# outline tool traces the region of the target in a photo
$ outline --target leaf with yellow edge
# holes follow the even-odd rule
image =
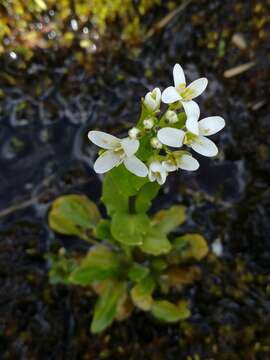
[[[91,248],[88,254],[84,257],[79,266],[76,267],[69,277],[69,281],[75,284],[78,284],[83,286],[88,285],[96,281],[100,281],[108,279],[117,278],[120,272],[123,265],[122,259],[120,255],[114,252],[104,245],[99,245]]]
[[[124,282],[117,282],[111,281],[113,282],[108,282],[106,287],[97,302],[94,310],[94,314],[93,319],[91,325],[91,333],[99,333],[109,326],[113,321],[117,315],[118,311],[125,301],[127,297],[127,284]]]
[[[205,239],[199,234],[186,234],[182,236],[177,238],[172,242],[173,246],[173,250],[172,252],[176,257],[180,257],[180,259],[185,260],[187,260],[193,258],[199,261],[201,260],[208,254],[209,250],[208,245]]]
[[[178,306],[166,300],[157,300],[153,302],[151,310],[153,316],[162,321],[170,323],[178,322],[178,321],[186,319],[190,316],[190,311],[189,311],[187,303],[183,302],[180,302]]]
[[[88,199],[86,196],[74,194],[59,196],[53,203],[52,207],[49,213],[49,226],[54,230],[62,234],[69,235],[75,235],[85,240],[88,240],[88,233],[93,230],[96,226],[100,219],[100,214],[98,209],[94,202]]]
[[[148,233],[144,237],[142,245],[140,247],[141,250],[145,253],[157,256],[160,255],[169,253],[172,247],[172,246],[165,233],[163,233],[159,231],[155,228],[151,228]]]
[[[184,222],[186,218],[185,213],[185,207],[181,205],[175,205],[168,209],[157,212],[152,219],[152,223],[157,230],[163,233],[167,234],[174,230]]]
[[[134,286],[130,292],[132,301],[133,301],[134,305],[141,309],[141,310],[148,311],[150,310],[153,302],[152,293],[153,292],[155,287],[155,283],[151,276],[148,276]]]

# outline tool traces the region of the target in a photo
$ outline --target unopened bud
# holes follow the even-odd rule
[[[151,139],[150,143],[153,148],[157,149],[161,149],[162,147],[162,145],[160,141],[155,137]]]
[[[145,119],[143,122],[144,128],[148,130],[152,129],[153,125],[154,127],[154,123],[153,119],[149,118]]]
[[[128,133],[129,137],[132,139],[137,139],[138,135],[139,135],[140,131],[138,128],[134,127],[130,129]]]
[[[144,100],[145,105],[150,109],[150,110],[155,111],[159,110],[160,106],[161,96],[161,92],[159,88],[156,88],[152,91],[147,93]]]
[[[178,117],[176,112],[171,110],[168,110],[165,115],[165,117],[169,122],[169,123],[173,124],[177,122],[178,122]]]

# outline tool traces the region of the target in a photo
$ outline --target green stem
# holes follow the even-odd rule
[[[129,208],[129,214],[131,214],[131,215],[136,213],[136,206],[135,208],[136,202],[136,196],[130,196],[128,201],[129,203],[128,202]]]

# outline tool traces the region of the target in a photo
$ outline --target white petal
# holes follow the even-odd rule
[[[204,156],[211,157],[216,156],[218,153],[218,149],[214,142],[207,138],[203,136],[198,136],[196,140],[191,144],[191,148],[198,153]]]
[[[163,168],[168,172],[172,172],[177,170],[177,166],[176,165],[169,161],[163,161],[162,164]]]
[[[199,119],[200,115],[200,109],[197,103],[196,102],[191,100],[192,101],[181,101],[182,104],[184,108],[185,112],[187,116],[187,118],[191,117]]]
[[[163,185],[165,183],[167,176],[168,175],[166,171],[164,171],[160,173],[160,177],[157,178],[157,181],[159,185]]]
[[[113,149],[120,144],[120,140],[116,137],[107,133],[100,131],[89,131],[88,133],[88,137],[90,141],[91,141],[96,145],[102,148],[107,149]]]
[[[203,119],[199,121],[199,129],[200,135],[209,136],[214,134],[218,132],[225,127],[225,122],[223,118],[219,116],[211,116],[213,117],[208,117]]]
[[[101,174],[106,172],[110,170],[121,162],[119,156],[114,153],[110,151],[106,151],[100,156],[99,156],[94,164],[94,169],[96,173],[100,173]]]
[[[173,86],[170,86],[163,91],[162,96],[162,101],[167,104],[170,104],[175,102],[181,99],[181,97]]]
[[[186,121],[186,126],[187,130],[196,135],[199,135],[199,130],[198,119],[193,117],[189,117]]]
[[[150,182],[154,182],[156,179],[156,177],[152,171],[150,170],[148,174],[148,179],[149,177]]]
[[[132,139],[128,137],[121,140],[121,145],[127,157],[129,157],[136,153],[139,147],[139,140],[135,139]]]
[[[173,147],[180,147],[183,145],[183,141],[185,134],[185,132],[179,129],[167,127],[160,129],[157,134],[158,140],[163,144]]]
[[[179,168],[184,169],[182,170],[192,171],[196,171],[199,167],[200,166],[198,161],[193,157],[189,155],[184,155],[186,154],[182,155],[180,159],[179,160],[178,164]]]
[[[195,93],[192,96],[192,98],[195,98],[203,93],[207,86],[208,82],[207,78],[199,78],[191,83],[187,88],[188,89],[193,89],[191,90]]]
[[[127,169],[132,173],[139,177],[143,177],[147,176],[148,172],[148,169],[144,163],[135,156],[132,156],[124,159],[124,164]]]
[[[164,170],[161,163],[158,161],[153,161],[150,165],[150,170],[154,172],[159,172],[164,171]]]
[[[182,68],[179,64],[175,64],[174,69],[173,67],[173,72],[174,84],[177,89],[178,87],[178,86],[182,84],[186,84],[185,76],[184,72]]]
[[[154,88],[152,91],[152,95],[157,103],[159,104],[161,100],[161,90],[158,88]]]

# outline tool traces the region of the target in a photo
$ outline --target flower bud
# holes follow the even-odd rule
[[[137,139],[138,135],[139,135],[140,131],[138,128],[134,127],[130,129],[128,133],[129,137],[132,139]]]
[[[150,110],[155,111],[159,110],[160,106],[161,98],[161,92],[159,88],[156,88],[152,91],[147,93],[144,100],[144,103]]]
[[[168,110],[165,115],[165,117],[168,121],[170,124],[174,124],[174,123],[178,122],[178,117],[176,112],[171,110]]]
[[[151,146],[156,149],[161,149],[162,147],[162,145],[160,141],[155,137],[153,137],[150,142]]]
[[[149,118],[145,119],[143,122],[144,128],[148,130],[152,129],[153,125],[154,127],[154,123],[153,119]]]

